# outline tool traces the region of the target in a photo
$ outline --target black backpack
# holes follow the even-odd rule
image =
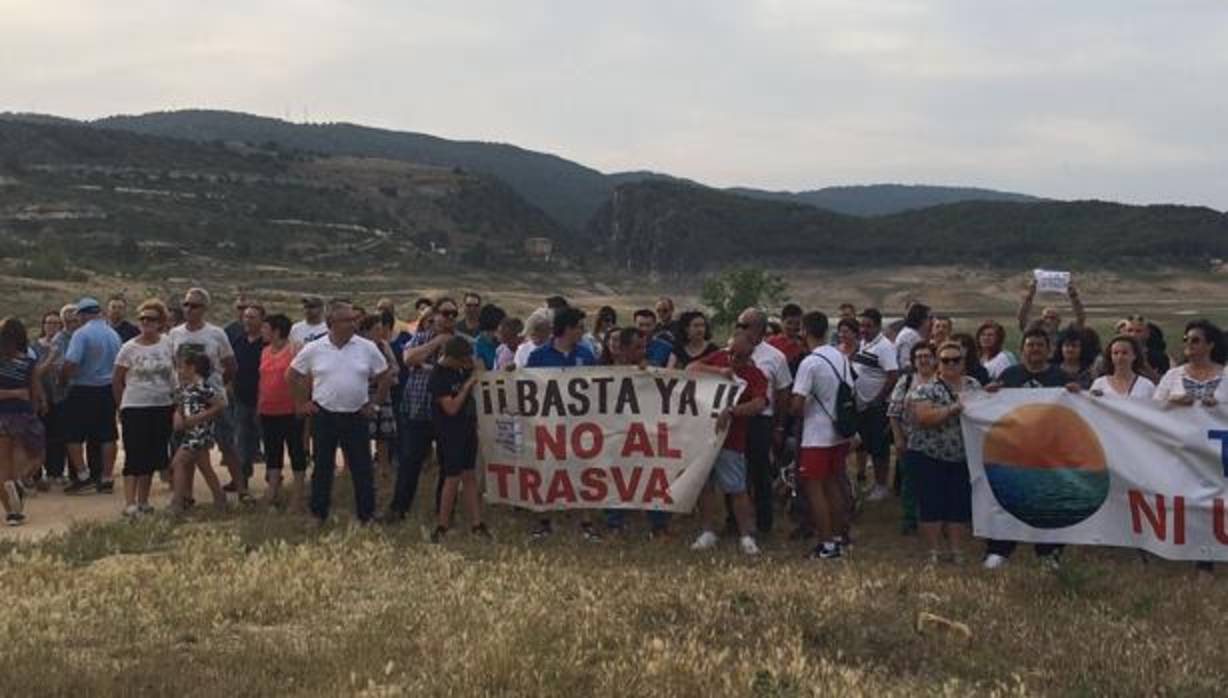
[[[821,359],[828,364],[839,383],[837,390],[834,415],[828,411],[819,395],[812,394],[819,406],[832,421],[836,432],[842,437],[849,438],[858,433],[859,418],[853,386],[841,376],[832,362],[820,354],[815,354]]]

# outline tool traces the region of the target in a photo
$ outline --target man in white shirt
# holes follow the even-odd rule
[[[897,366],[902,369],[911,367],[911,353],[912,347],[929,336],[933,320],[930,307],[922,303],[912,303],[907,310],[903,327],[896,336],[894,341],[897,353]]]
[[[376,506],[369,437],[369,420],[387,397],[392,373],[382,352],[373,342],[355,335],[355,316],[352,304],[336,300],[330,306],[327,317],[329,330],[326,336],[304,346],[293,359],[286,375],[302,413],[312,415],[312,429],[315,448],[310,509],[321,523],[326,522],[331,504],[335,451],[340,445],[350,469],[354,492],[356,518],[364,524],[372,519]],[[369,385],[374,380],[377,384],[376,395],[370,398]]]
[[[237,372],[237,364],[231,343],[223,329],[205,320],[211,300],[210,294],[204,288],[193,288],[186,291],[182,305],[185,319],[183,324],[173,328],[167,334],[177,361],[186,353],[202,353],[210,359],[213,369],[208,380],[210,387],[228,402],[233,397],[229,392]],[[221,461],[228,469],[231,480],[226,487],[227,491],[236,491],[241,500],[247,499],[247,480],[243,475],[236,445],[236,427],[232,412],[228,409],[222,411],[214,421],[215,440],[221,455]]]
[[[737,330],[745,333],[754,346],[750,359],[768,379],[768,404],[758,416],[750,418],[747,425],[746,453],[748,482],[755,506],[756,526],[759,533],[765,535],[770,534],[773,524],[773,485],[772,454],[783,446],[785,418],[787,414],[788,396],[793,379],[785,354],[765,341],[768,315],[758,308],[748,308],[739,315],[736,325]]]
[[[853,369],[856,373],[855,388],[859,417],[858,426],[862,449],[873,462],[875,485],[866,499],[871,502],[881,501],[891,495],[887,485],[890,466],[890,432],[887,414],[887,403],[899,374],[896,346],[882,334],[882,315],[876,308],[865,308],[859,316],[861,340],[858,351],[852,357]],[[865,465],[863,459],[858,466]]]
[[[815,311],[803,316],[804,339],[811,353],[801,361],[792,390],[792,412],[803,420],[796,475],[805,494],[820,541],[810,556],[815,559],[839,559],[846,541],[835,532],[845,531],[848,518],[842,482],[837,473],[844,468],[849,448],[849,438],[840,434],[835,427],[838,391],[841,383],[853,384],[848,361],[840,351],[826,343],[828,321],[825,314]]]
[[[324,336],[328,333],[329,329],[324,319],[324,302],[322,297],[314,294],[309,294],[302,297],[302,304],[304,315],[304,319],[297,322],[292,325],[289,337],[292,344],[299,347]]]

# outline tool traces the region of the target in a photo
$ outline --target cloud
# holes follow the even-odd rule
[[[346,120],[460,138],[506,141],[555,153],[604,170],[651,168],[713,183],[799,189],[833,184],[880,181],[942,182],[1008,188],[1057,197],[1200,203],[1228,209],[1228,175],[1222,145],[1227,139],[1228,4],[1212,0],[1185,0],[1163,3],[1123,0],[1000,2],[909,0],[626,0],[620,3],[471,0],[445,4],[386,0],[224,0],[208,3],[6,1],[0,31],[0,109],[36,110],[81,117],[206,105],[315,120]]]

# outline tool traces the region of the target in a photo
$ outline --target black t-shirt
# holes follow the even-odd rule
[[[456,415],[448,415],[441,407],[438,400],[441,397],[458,395],[462,386],[470,378],[471,372],[436,364],[427,383],[427,390],[430,397],[432,422],[440,442],[446,446],[462,442],[467,439],[476,439],[476,404],[471,390],[463,408]]]
[[[714,343],[708,342],[699,355],[695,356],[689,355],[684,345],[675,345],[672,352],[675,357],[675,368],[679,370],[685,369],[692,362],[697,361],[720,349]]]
[[[132,323],[126,320],[122,320],[111,328],[120,336],[121,343],[129,341],[140,334],[140,330]]]
[[[246,334],[241,334],[231,340],[237,366],[234,388],[236,398],[242,405],[253,406],[257,405],[261,352],[265,345],[263,339],[249,340]]]
[[[1041,372],[1033,372],[1029,370],[1022,364],[1018,364],[1005,369],[1000,376],[999,381],[1004,388],[1035,388],[1062,387],[1069,381],[1062,371],[1056,366],[1049,364]]]

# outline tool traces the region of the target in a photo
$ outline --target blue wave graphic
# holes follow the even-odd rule
[[[1004,509],[1023,522],[1035,528],[1053,529],[1073,526],[1092,516],[1103,504],[1108,496],[1110,481],[1108,470],[1091,471],[1068,468],[1044,468],[986,463],[984,467],[993,494]]]

